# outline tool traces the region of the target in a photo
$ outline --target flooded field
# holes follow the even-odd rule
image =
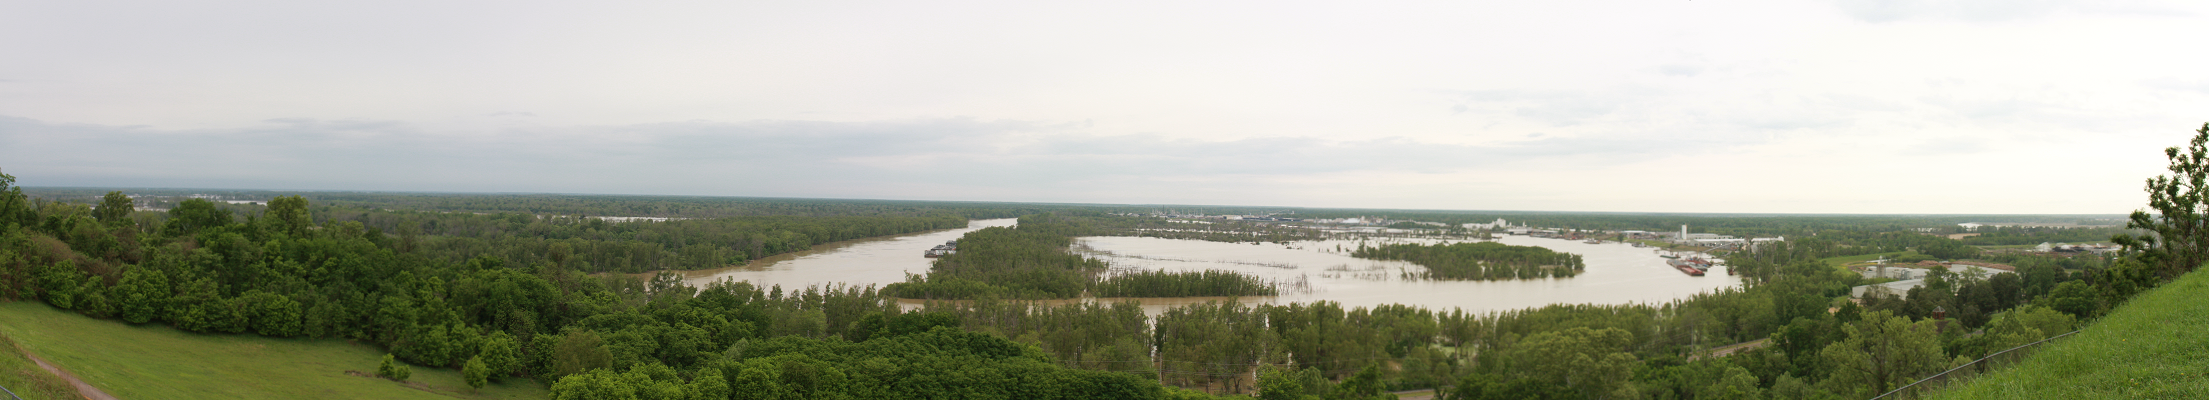
[[[1497,240],[1504,244],[1538,246],[1585,256],[1586,272],[1571,278],[1503,281],[1433,281],[1402,278],[1403,272],[1424,269],[1408,262],[1359,259],[1347,255],[1359,242],[1339,240],[1292,242],[1288,244],[1245,244],[1132,237],[1081,237],[1084,252],[1108,260],[1114,267],[1150,270],[1231,270],[1293,285],[1283,296],[1242,299],[1251,303],[1337,301],[1348,307],[1369,307],[1382,304],[1416,305],[1432,309],[1460,308],[1479,312],[1510,310],[1561,303],[1600,303],[1661,302],[1741,284],[1739,278],[1726,275],[1722,266],[1701,277],[1688,276],[1667,265],[1654,249],[1615,243],[1589,244],[1570,240],[1507,236]],[[1145,298],[1146,306],[1186,303]],[[1398,240],[1402,242],[1432,242],[1425,240]]]
[[[968,232],[990,227],[1015,225],[1017,219],[970,220],[969,227],[898,236],[848,241],[817,246],[810,250],[767,257],[742,266],[719,269],[683,271],[686,284],[701,287],[710,282],[722,279],[747,281],[761,288],[779,285],[786,290],[837,283],[859,286],[873,285],[878,286],[904,281],[906,273],[925,274],[934,259],[922,257],[922,253],[931,247],[960,237]]]
[[[1473,312],[1501,311],[1562,303],[1600,303],[1661,302],[1741,284],[1720,267],[1703,277],[1687,276],[1666,265],[1654,249],[1618,244],[1589,244],[1569,240],[1508,236],[1497,239],[1504,244],[1538,246],[1585,256],[1586,272],[1571,278],[1505,281],[1433,281],[1402,278],[1404,272],[1424,269],[1406,262],[1357,259],[1347,255],[1359,241],[1339,240],[1249,244],[1134,237],[1080,237],[1075,251],[1109,261],[1116,270],[1233,270],[1285,285],[1282,296],[1242,298],[1245,303],[1275,303],[1335,301],[1354,308],[1396,303],[1439,309],[1461,308]],[[778,284],[788,290],[814,285],[845,284],[857,286],[882,285],[904,281],[906,273],[925,274],[933,259],[921,257],[922,251],[980,228],[1015,225],[1015,219],[973,220],[968,227],[893,237],[857,240],[819,246],[812,250],[760,259],[745,266],[684,272],[685,282],[699,286],[720,279],[747,281],[764,288]],[[1137,298],[1154,314],[1170,307],[1203,302],[1219,298]],[[1393,239],[1398,242],[1433,242],[1419,239]],[[1099,301],[1099,298],[1051,302]]]

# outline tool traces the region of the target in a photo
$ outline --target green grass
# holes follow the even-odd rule
[[[85,398],[63,379],[44,370],[22,354],[11,339],[4,335],[0,335],[0,386],[20,397],[29,400],[75,400]]]
[[[548,397],[542,386],[527,380],[510,378],[485,386],[479,394],[466,387],[458,370],[415,367],[409,384],[371,377],[385,352],[374,347],[335,339],[278,339],[247,335],[215,335],[190,333],[159,325],[132,325],[117,321],[89,318],[35,302],[0,303],[0,334],[13,338],[23,349],[60,366],[93,386],[122,399],[286,399],[315,398],[438,399],[540,399]],[[348,371],[357,371],[368,377],[352,375]]]
[[[2209,302],[2199,300],[2209,293],[2209,273],[2195,272],[2137,297],[2079,333],[2051,344],[2012,367],[1996,371],[1930,397],[1936,399],[2057,399],[2102,398],[2146,399],[2151,398],[2188,399],[2209,398]]]

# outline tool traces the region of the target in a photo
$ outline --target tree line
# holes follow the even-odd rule
[[[1413,243],[1390,244],[1368,247],[1362,243],[1350,254],[1354,257],[1371,259],[1407,261],[1427,268],[1425,272],[1415,274],[1417,278],[1443,280],[1496,280],[1557,278],[1572,277],[1585,270],[1585,264],[1580,255],[1554,251],[1536,246],[1517,246],[1491,242],[1462,242],[1458,243],[1417,244]]]

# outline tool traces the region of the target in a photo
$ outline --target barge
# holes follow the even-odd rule
[[[1687,262],[1676,259],[1671,259],[1666,262],[1671,266],[1684,273],[1691,276],[1704,276],[1705,274],[1704,270],[1695,268],[1693,265]]]
[[[947,255],[954,254],[957,250],[956,246],[957,240],[951,240],[944,244],[935,246],[928,250],[924,251],[924,257],[929,258],[938,258]]]

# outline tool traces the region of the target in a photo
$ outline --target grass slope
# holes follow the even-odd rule
[[[21,398],[29,400],[76,400],[85,398],[65,380],[48,372],[37,365],[17,349],[15,342],[5,335],[0,335],[0,385]]]
[[[190,333],[159,325],[132,325],[117,321],[93,319],[33,302],[0,303],[0,334],[13,338],[23,349],[61,367],[94,386],[122,399],[288,399],[311,398],[436,399],[542,399],[548,395],[541,386],[526,380],[510,378],[486,386],[477,394],[467,387],[457,370],[414,367],[410,385],[372,377],[384,352],[373,347],[332,339],[278,339],[247,335],[214,335]],[[359,371],[371,377],[353,376],[347,371]]]
[[[2201,298],[2209,295],[2209,272],[2195,272],[2137,297],[2079,333],[2053,344],[2010,368],[2000,370],[1930,397],[1936,399],[2054,399],[2109,398],[2144,399],[2155,398],[2188,399],[2209,398],[2209,304]]]

